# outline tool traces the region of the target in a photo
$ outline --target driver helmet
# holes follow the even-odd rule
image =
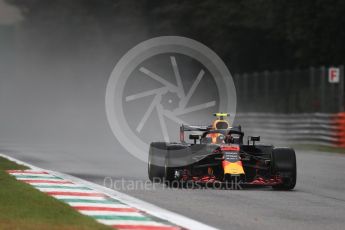
[[[214,114],[217,118],[213,121],[212,128],[213,130],[224,129],[228,129],[229,127],[229,122],[224,118],[230,115],[227,113],[216,113]]]

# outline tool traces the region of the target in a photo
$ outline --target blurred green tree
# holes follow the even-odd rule
[[[233,72],[247,72],[277,69],[283,69],[325,65],[337,65],[345,63],[345,1],[341,0],[233,0],[119,0],[60,0],[56,1],[40,0],[6,0],[10,3],[19,7],[28,21],[48,25],[55,29],[59,29],[63,23],[69,24],[75,34],[81,31],[91,32],[95,30],[103,35],[103,39],[114,39],[118,35],[111,28],[125,17],[141,17],[145,24],[149,37],[164,35],[177,35],[186,36],[201,41],[216,51],[225,61]],[[128,20],[129,24],[139,22]],[[56,34],[61,34],[61,30],[57,30]],[[55,39],[52,34],[50,39]]]

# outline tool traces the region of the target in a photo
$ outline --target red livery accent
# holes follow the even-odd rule
[[[279,177],[277,177],[269,179],[265,179],[261,177],[259,177],[257,178],[250,183],[250,184],[257,185],[274,185],[281,184],[282,182],[281,178]]]
[[[224,145],[225,146],[221,146],[221,150],[224,151],[240,151],[240,147],[237,145],[232,145],[228,146]]]

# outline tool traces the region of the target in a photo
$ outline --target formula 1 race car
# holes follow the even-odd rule
[[[241,185],[270,186],[277,190],[290,190],[294,188],[296,183],[296,160],[295,151],[290,148],[278,148],[271,145],[256,144],[261,140],[259,136],[248,137],[248,141],[245,145],[243,142],[244,134],[241,129],[241,126],[235,127],[230,127],[228,122],[225,118],[230,114],[222,113],[218,113],[214,115],[217,117],[211,126],[198,126],[182,125],[180,128],[180,143],[153,142],[150,146],[148,164],[148,173],[150,180],[154,182],[161,181],[165,183],[177,182],[182,184],[193,183],[208,185],[218,183],[224,185],[237,183]],[[189,138],[193,143],[185,142],[185,131],[191,132]]]

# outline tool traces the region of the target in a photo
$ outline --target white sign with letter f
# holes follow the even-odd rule
[[[328,73],[328,77],[329,83],[339,83],[340,79],[340,70],[339,68],[331,67],[330,69],[329,67]]]

